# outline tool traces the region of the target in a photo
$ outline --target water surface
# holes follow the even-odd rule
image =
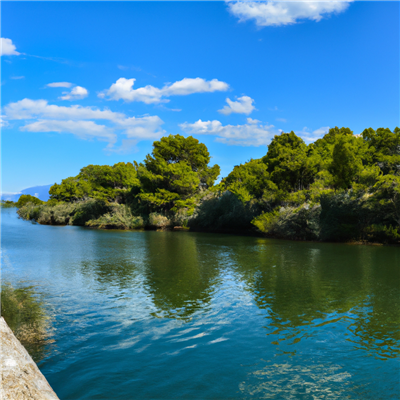
[[[295,242],[225,235],[183,232],[151,232],[98,231],[77,227],[42,226],[18,219],[14,209],[2,209],[2,279],[13,284],[34,284],[44,299],[47,312],[52,316],[51,335],[38,365],[61,399],[247,399],[397,399],[399,395],[400,248],[394,247]]]

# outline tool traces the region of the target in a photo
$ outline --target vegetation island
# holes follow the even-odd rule
[[[118,163],[112,166],[89,165],[81,169],[77,176],[67,178],[49,188],[50,199],[46,203],[30,195],[22,195],[17,204],[19,217],[42,224],[57,225],[74,225],[110,229],[186,229],[211,232],[256,233],[271,237],[300,240],[355,242],[400,244],[400,128],[365,129],[360,135],[354,135],[350,129],[334,127],[322,138],[308,145],[292,131],[274,137],[265,156],[234,167],[233,171],[219,183],[215,182],[220,173],[219,165],[209,166],[210,155],[206,146],[191,136],[171,135],[153,143],[153,150],[142,163]]]

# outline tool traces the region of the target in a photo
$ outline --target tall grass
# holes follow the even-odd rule
[[[49,334],[49,319],[45,312],[43,303],[38,296],[33,286],[28,286],[16,288],[7,283],[2,283],[1,288],[1,315],[5,320],[12,331],[22,344],[36,361],[42,358],[44,350],[44,345],[48,338]]]

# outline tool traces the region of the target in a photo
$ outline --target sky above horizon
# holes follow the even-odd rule
[[[207,146],[212,157],[211,163],[221,165],[221,177],[227,176],[234,166],[266,154],[268,145],[276,133],[293,131],[309,143],[323,136],[331,126],[348,127],[358,134],[366,128],[395,127],[399,125],[399,2],[381,2],[337,1],[312,3],[308,1],[280,2],[6,2],[1,3],[1,55],[2,192],[7,193],[18,192],[27,187],[57,183],[67,177],[77,175],[82,167],[91,164],[112,165],[118,162],[141,162],[152,149],[153,141],[170,134],[192,135]]]

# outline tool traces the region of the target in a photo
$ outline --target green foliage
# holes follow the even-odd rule
[[[362,134],[365,142],[369,145],[372,161],[377,164],[384,174],[389,174],[400,175],[400,130],[397,126],[393,132],[386,128],[380,128],[375,131],[371,128],[364,130]]]
[[[45,338],[46,330],[46,317],[42,301],[38,298],[33,286],[14,288],[9,284],[3,283],[1,286],[1,314],[10,328],[16,336],[23,344],[41,341]]]
[[[111,207],[111,211],[103,215],[96,219],[90,220],[86,222],[86,226],[99,228],[104,229],[139,229],[144,227],[144,221],[142,217],[133,215],[131,210],[129,206],[120,204],[113,204]]]
[[[314,162],[314,158],[308,158],[307,153],[307,147],[303,140],[292,132],[275,136],[268,148],[268,152],[263,158],[264,163],[266,163],[268,172],[271,174],[272,181],[280,188],[287,191],[292,191],[301,190],[307,187],[312,183],[317,172],[317,166]]]
[[[97,219],[108,212],[110,208],[104,200],[94,199],[90,199],[84,202],[76,203],[76,211],[75,211],[71,221],[73,225],[84,226],[89,220],[93,220]]]
[[[42,210],[45,206],[43,205],[36,205],[30,202],[28,203],[17,210],[18,215],[22,218],[26,220],[33,220],[37,221],[40,215]]]
[[[380,224],[373,224],[366,229],[366,233],[368,241],[372,242],[390,244],[396,244],[400,243],[400,236],[399,227],[387,226]]]
[[[193,229],[202,230],[204,229],[212,231],[234,230],[243,229],[252,229],[251,221],[255,215],[259,213],[257,206],[254,202],[249,202],[245,203],[239,199],[236,195],[229,191],[225,191],[222,195],[216,194],[215,195],[209,194],[203,199],[197,209],[193,218],[189,220],[188,226]]]
[[[54,184],[49,191],[51,200],[67,202],[74,202],[86,200],[90,198],[112,202],[124,203],[132,188],[140,184],[137,178],[137,173],[135,168],[132,163],[125,163],[121,162],[111,166],[105,165],[101,166],[97,165],[90,165],[81,169],[80,173],[75,177],[70,177],[63,180],[61,184]]]
[[[274,137],[265,156],[234,167],[233,171],[218,184],[213,185],[220,171],[218,164],[209,168],[210,156],[205,145],[192,137],[186,138],[180,135],[164,137],[154,142],[152,154],[147,155],[143,163],[119,163],[112,166],[90,165],[81,169],[78,176],[65,179],[50,189],[51,198],[46,204],[30,196],[19,209],[18,213],[22,218],[35,220],[44,224],[69,224],[102,228],[133,229],[142,227],[155,228],[169,228],[173,226],[187,226],[197,230],[222,231],[257,230],[267,235],[291,239],[342,241],[378,241],[386,243],[399,243],[400,215],[400,129],[367,129],[360,135],[356,135],[348,128],[334,127],[321,139],[308,145],[293,132],[280,134]]]
[[[265,190],[276,190],[277,188],[275,184],[271,180],[267,165],[260,159],[256,159],[234,167],[233,171],[225,178],[224,178],[222,182],[225,186],[225,188],[235,194],[244,201],[248,201],[255,198],[261,198]]]
[[[186,138],[180,135],[171,135],[154,142],[152,155],[147,155],[144,164],[137,164],[136,169],[141,185],[140,193],[134,188],[138,209],[143,202],[149,212],[161,212],[165,213],[173,209],[177,210],[180,202],[184,201],[213,185],[220,171],[219,166],[208,167],[210,157],[206,146],[192,137]]]
[[[268,213],[263,213],[252,221],[252,224],[256,226],[260,231],[269,235],[288,239],[307,240],[318,240],[320,232],[320,206],[316,205],[312,206],[308,204],[303,204],[300,208],[288,207],[282,207],[278,212],[278,210]]]
[[[400,225],[400,176],[392,175],[384,175],[379,178],[377,182],[372,189],[373,196],[371,200],[374,203],[375,207],[381,209],[385,214],[385,219],[391,218],[396,225]]]
[[[31,203],[35,205],[40,205],[45,203],[36,197],[29,195],[21,195],[17,203],[16,204],[17,208],[21,208],[22,207],[28,203]]]
[[[149,227],[154,228],[164,228],[168,227],[172,225],[172,221],[169,219],[164,215],[157,213],[152,213],[149,215],[149,219],[148,223]]]
[[[337,189],[345,189],[350,188],[355,177],[359,174],[362,169],[362,156],[361,147],[359,144],[363,140],[347,135],[341,135],[334,146],[332,156],[332,161],[328,168],[333,177],[333,186]]]
[[[1,208],[12,208],[17,207],[17,206],[16,202],[11,201],[7,200],[1,200],[0,205]]]

